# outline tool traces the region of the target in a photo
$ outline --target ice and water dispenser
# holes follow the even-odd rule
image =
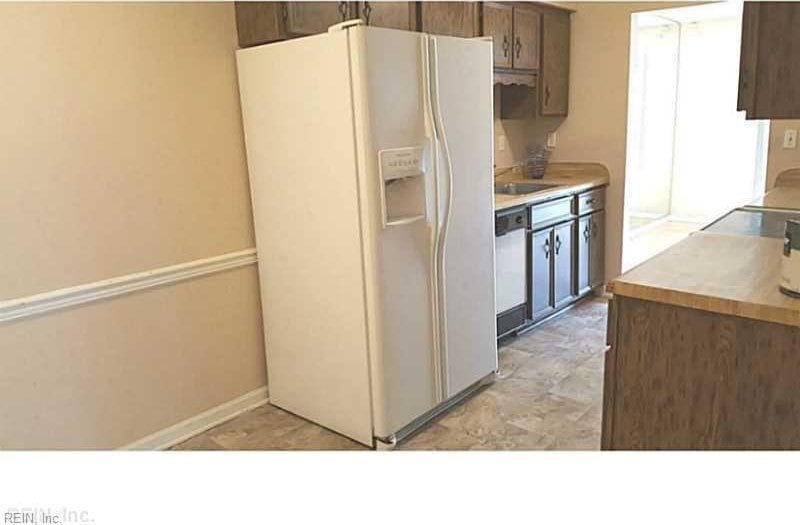
[[[381,183],[381,201],[383,212],[383,227],[403,225],[425,219],[427,206],[426,201],[426,153],[424,147],[405,147],[380,150],[378,154]]]

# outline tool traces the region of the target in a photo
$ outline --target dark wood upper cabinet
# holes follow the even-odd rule
[[[534,70],[539,68],[540,64],[540,38],[541,16],[537,11],[516,6],[513,10],[513,30],[514,34],[513,49],[513,67],[516,69]]]
[[[542,47],[539,83],[541,115],[550,116],[566,116],[568,111],[569,70],[570,58],[570,12],[549,11],[542,14]]]
[[[284,2],[286,22],[286,30],[288,34],[298,36],[315,34],[325,32],[331,26],[354,17],[350,3],[346,2],[326,2]]]
[[[483,36],[491,36],[494,44],[494,64],[496,68],[509,68],[525,70],[535,70],[539,68],[541,14],[534,9],[507,4],[495,3],[483,3],[482,32]]]
[[[478,35],[478,10],[479,4],[475,2],[420,2],[420,31],[432,34],[462,37],[473,37]]]
[[[237,28],[240,47],[247,47],[280,40],[324,32],[331,26],[348,19],[355,18],[357,14],[356,4],[352,2],[235,2]]]
[[[416,8],[416,3],[412,2],[370,2],[364,1],[358,3],[358,17],[364,20],[368,25],[373,26],[412,31],[416,30],[417,21]]]
[[[482,31],[483,36],[491,36],[493,40],[494,60],[494,66],[499,67],[508,68],[512,67],[513,45],[513,7],[507,4],[491,3],[484,3],[483,8]]]
[[[745,2],[743,14],[738,109],[745,111],[747,119],[800,119],[800,2]]]

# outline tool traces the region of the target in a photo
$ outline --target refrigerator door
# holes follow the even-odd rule
[[[469,40],[450,37],[431,36],[429,41],[431,88],[436,132],[441,146],[438,165],[439,237],[438,253],[439,325],[444,377],[443,386],[445,397],[451,397],[498,368],[496,340],[493,165],[492,50],[491,43],[480,39]]]
[[[362,229],[356,172],[357,160],[354,132],[349,43],[345,31],[239,50],[237,56],[243,121],[254,216],[270,396],[271,403],[371,446],[373,437],[367,333],[368,320],[363,279]]]
[[[435,332],[434,261],[433,245],[436,224],[434,137],[428,101],[427,38],[424,34],[360,26],[349,29],[353,83],[353,92],[364,253],[367,309],[374,433],[379,438],[391,435],[441,402],[441,389]],[[418,170],[392,164],[410,158],[419,160]]]

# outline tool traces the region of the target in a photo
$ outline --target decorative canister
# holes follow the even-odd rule
[[[800,298],[800,221],[794,220],[786,220],[786,226],[783,253],[781,264],[780,289],[786,294],[791,296]]]

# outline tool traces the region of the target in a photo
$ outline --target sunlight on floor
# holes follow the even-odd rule
[[[677,243],[692,233],[701,229],[706,223],[677,220],[669,218],[665,218],[634,230],[626,237],[623,253],[623,270],[626,271],[638,265]]]

